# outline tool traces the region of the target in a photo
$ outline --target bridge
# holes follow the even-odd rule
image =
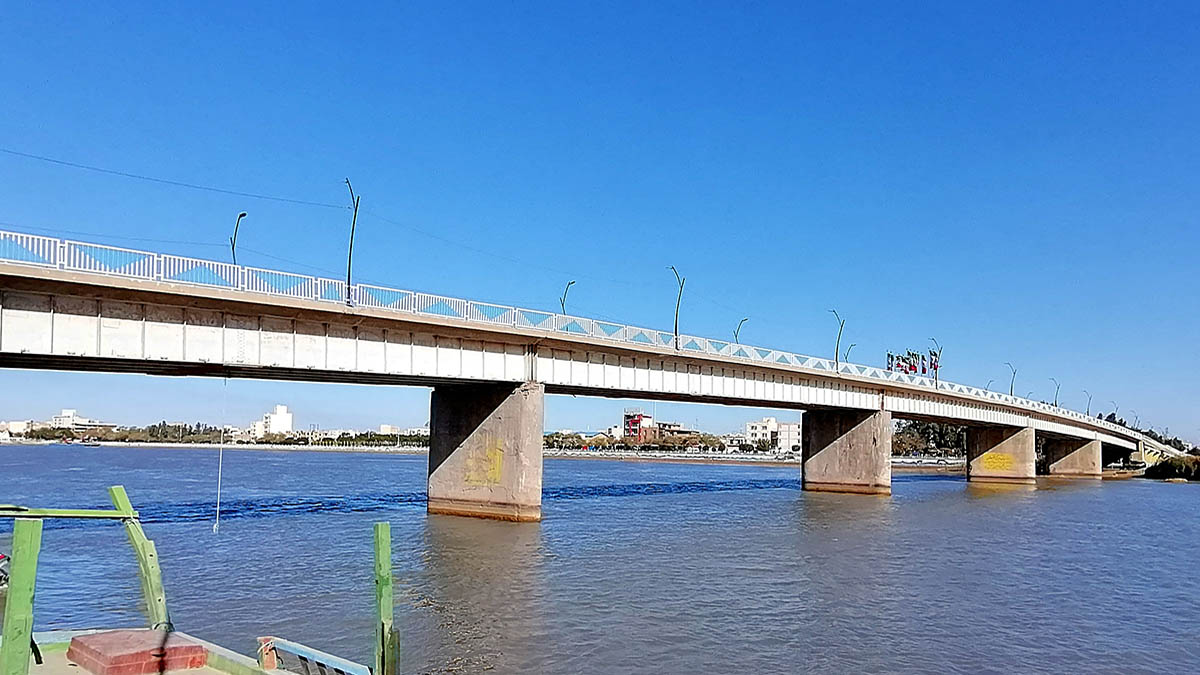
[[[184,257],[0,230],[0,367],[423,386],[432,387],[428,492],[430,512],[537,521],[541,516],[543,401],[546,393],[712,403],[802,410],[803,489],[890,495],[893,418],[947,422],[967,426],[968,481],[1033,484],[1040,450],[1053,477],[1100,478],[1103,466],[1114,458],[1136,454],[1150,461],[1171,452],[1138,432],[1075,411],[998,392],[875,367],[581,317]]]

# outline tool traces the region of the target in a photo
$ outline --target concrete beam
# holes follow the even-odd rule
[[[967,431],[967,473],[969,481],[1002,483],[1031,484],[1036,483],[1036,431],[1031,427],[1020,428],[1002,427],[970,427]]]
[[[1053,477],[1102,479],[1102,443],[1098,440],[1087,441],[1076,439],[1066,439],[1052,438],[1045,441],[1043,448],[1046,458],[1049,474]]]
[[[891,478],[892,422],[890,411],[837,411],[805,411],[802,420],[802,485],[804,490],[890,495]]]
[[[544,408],[544,386],[538,383],[498,384],[444,385],[435,387],[431,397],[428,512],[519,521],[541,520],[542,454]]]

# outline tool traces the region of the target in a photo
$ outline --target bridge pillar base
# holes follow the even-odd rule
[[[1057,478],[1071,478],[1102,479],[1102,444],[1100,440],[1066,439],[1047,439],[1044,448],[1049,469],[1049,476]]]
[[[441,385],[434,388],[431,398],[428,488],[428,512],[516,521],[539,521],[541,517],[542,453],[544,409],[544,386],[538,383],[518,384],[485,384]]]
[[[994,427],[979,428],[969,427],[967,431],[967,476],[969,481],[980,483],[1036,484],[1036,452],[1035,431],[1032,427],[1020,428]]]
[[[891,495],[891,481],[892,418],[889,411],[805,411],[802,420],[802,486],[803,490],[865,494]]]

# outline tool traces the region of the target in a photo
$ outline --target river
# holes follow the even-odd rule
[[[665,673],[916,672],[1200,672],[1199,486],[1137,481],[1044,482],[1036,490],[976,488],[950,476],[896,474],[891,498],[801,492],[796,467],[685,464],[557,459],[545,461],[543,523],[515,524],[425,514],[425,456],[253,451],[225,452],[221,528],[214,535],[217,454],[215,450],[0,446],[0,503],[61,507],[106,507],[106,486],[123,483],[160,552],[170,610],[176,627],[250,655],[258,635],[278,635],[366,663],[372,658],[372,521],[391,521],[404,672]],[[47,522],[38,582],[36,629],[129,626],[143,624],[136,565],[121,528],[113,523]],[[0,522],[0,550],[9,550],[12,524]]]

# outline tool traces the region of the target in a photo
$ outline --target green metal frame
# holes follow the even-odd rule
[[[153,542],[147,538],[123,487],[113,486],[108,489],[115,510],[85,509],[81,510],[29,508],[11,505],[0,505],[0,518],[14,518],[13,541],[8,592],[6,596],[3,629],[3,640],[0,644],[0,675],[28,675],[33,624],[33,607],[38,559],[41,547],[42,521],[47,518],[109,519],[122,521],[139,563],[139,575],[151,629],[172,631],[156,549]]]

